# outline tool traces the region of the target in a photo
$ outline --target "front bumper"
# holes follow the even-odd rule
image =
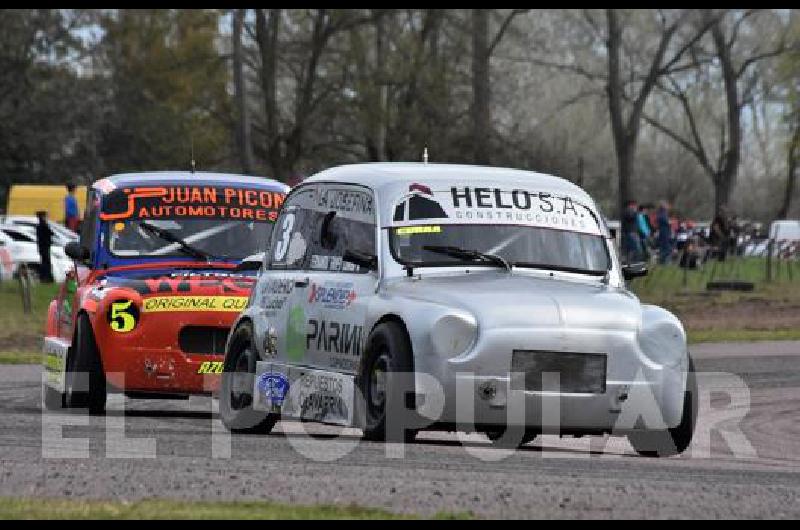
[[[443,393],[445,397],[438,423],[457,425],[465,431],[482,426],[520,425],[545,431],[605,432],[631,430],[642,420],[647,428],[673,427],[680,422],[683,406],[686,366],[685,350],[670,357],[679,360],[670,365],[657,363],[641,349],[635,331],[547,328],[525,329],[492,329],[481,333],[473,348],[465,354],[449,359],[444,359],[434,354],[419,354],[415,356],[417,394]],[[606,378],[604,391],[595,393],[574,393],[562,392],[546,385],[542,391],[521,390],[517,384],[511,385],[512,354],[514,350],[599,353],[606,354]]]
[[[218,329],[226,335],[236,315],[232,313],[174,313],[166,315],[156,314],[144,314],[134,330],[128,333],[116,333],[107,326],[103,317],[95,321],[95,334],[107,379],[110,385],[119,391],[129,391],[186,394],[212,394],[218,390],[224,357],[223,353],[213,354],[202,354],[186,352],[180,346],[179,335],[184,327],[192,326]]]

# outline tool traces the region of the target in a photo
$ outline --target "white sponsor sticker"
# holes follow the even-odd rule
[[[308,420],[345,426],[351,426],[353,422],[355,388],[353,376],[332,372],[305,368],[277,363],[258,361],[254,386],[254,409],[279,412],[283,417]]]
[[[454,185],[446,189],[433,190],[423,185],[415,184],[410,186],[409,192],[396,203],[393,213],[393,226],[402,227],[419,226],[430,232],[441,231],[440,225],[455,224],[496,224],[519,225],[564,230],[596,235],[602,234],[597,215],[589,207],[566,195],[556,195],[549,192],[518,188],[493,186],[479,187]]]

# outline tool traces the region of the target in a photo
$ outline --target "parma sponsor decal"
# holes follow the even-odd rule
[[[308,322],[309,331],[305,336],[306,342],[304,347],[308,350],[314,350],[322,352],[360,356],[363,333],[363,326],[354,324],[322,320],[311,318]]]
[[[274,222],[285,197],[284,193],[267,190],[235,187],[201,186],[153,186],[115,189],[109,192],[104,200],[103,209],[99,214],[102,221],[114,221],[134,218],[139,219],[194,218],[217,219],[230,219],[261,222]]]
[[[248,297],[238,296],[156,296],[156,297],[143,298],[142,313],[167,312],[193,312],[197,311],[206,312],[241,312],[247,305]]]

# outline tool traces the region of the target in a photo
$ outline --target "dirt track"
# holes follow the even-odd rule
[[[387,445],[359,441],[358,431],[349,430],[339,439],[310,440],[298,433],[298,423],[279,424],[278,433],[266,437],[233,436],[229,444],[208,399],[185,401],[134,401],[112,396],[107,418],[41,414],[39,403],[40,370],[33,366],[1,366],[0,376],[0,496],[43,496],[129,499],[155,497],[206,499],[269,499],[297,503],[353,503],[427,515],[440,511],[468,511],[483,517],[755,517],[800,517],[800,342],[708,345],[693,346],[698,372],[733,372],[749,386],[751,406],[741,425],[745,441],[713,432],[708,440],[696,439],[688,455],[660,460],[636,457],[625,439],[613,437],[569,438],[542,437],[500,461],[491,462],[471,455],[468,450],[487,458],[502,456],[482,435],[471,435],[463,446],[451,433],[422,433],[417,443],[405,446],[405,459],[386,457]],[[71,419],[87,425],[63,427],[64,438],[89,438],[88,457],[64,458],[69,441],[43,444],[42,428]],[[144,458],[132,444],[108,442],[107,433],[119,432],[105,424],[124,421],[127,438],[154,438],[155,458]],[[357,443],[356,447],[344,457],[325,462],[304,457],[293,445],[304,443],[321,444],[323,456]],[[698,423],[700,431],[717,421],[721,414],[701,407]],[[711,409],[731,408],[725,392],[711,393]],[[335,433],[333,428],[307,425],[310,432]],[[106,452],[121,447],[129,458],[114,458]],[[705,385],[717,385],[725,376],[708,376]],[[730,428],[730,420],[716,425]],[[750,445],[756,454],[746,455]]]

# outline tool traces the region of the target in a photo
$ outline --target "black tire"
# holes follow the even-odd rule
[[[398,377],[392,374],[413,374],[413,356],[410,341],[403,327],[396,322],[389,321],[377,325],[368,337],[365,350],[365,358],[359,378],[359,389],[364,399],[360,400],[364,409],[364,440],[412,443],[416,435],[417,431],[404,424],[402,431],[403,436],[387,434],[386,423],[386,407],[388,394],[394,397],[405,396],[403,404],[407,406],[409,398],[414,395],[413,377],[409,375]]]
[[[106,380],[99,351],[96,344],[89,316],[82,312],[78,318],[75,333],[75,337],[67,362],[65,392],[64,400],[65,408],[72,409],[88,409],[91,415],[104,415],[107,395],[106,388]]]
[[[229,349],[226,353],[219,394],[219,411],[222,423],[231,432],[241,434],[268,434],[273,428],[279,419],[279,415],[253,409],[253,387],[256,365],[256,351],[254,347],[252,326],[250,322],[245,321],[238,326],[231,337]],[[237,380],[235,374],[245,374],[244,380],[239,382],[244,383],[244,390],[240,392],[233,386]]]
[[[44,409],[52,411],[62,411],[65,407],[65,395],[43,383],[42,386],[42,402]]]
[[[686,391],[684,395],[684,403],[681,421],[676,427],[664,430],[636,431],[628,434],[629,441],[639,455],[649,457],[665,457],[674,456],[682,453],[689,447],[695,430],[698,405],[698,390],[694,363],[689,355]]]
[[[499,429],[486,430],[484,433],[491,442],[498,447],[506,448],[519,447],[527,444],[535,440],[535,439],[539,434],[539,432],[531,429],[526,429],[522,436],[521,440],[517,443],[513,445],[503,439],[504,433],[505,435],[509,428],[497,428]],[[513,426],[512,429],[516,429]]]

